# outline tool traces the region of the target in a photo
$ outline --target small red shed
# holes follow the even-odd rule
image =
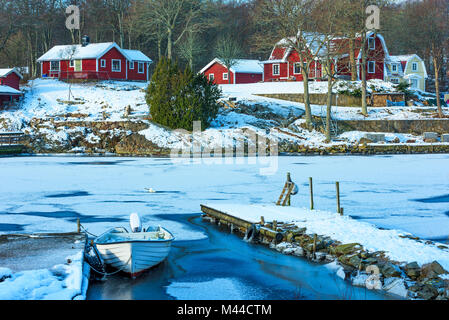
[[[11,101],[16,100],[21,96],[20,87],[20,80],[24,77],[14,68],[10,69],[0,69],[0,106],[7,102]]]
[[[149,81],[149,67],[152,62],[152,60],[140,51],[122,49],[113,41],[108,43],[98,43],[94,44],[86,43],[82,45],[69,45],[55,46],[37,60],[41,65],[41,77],[46,77],[64,79],[88,79],[111,80]]]
[[[255,83],[263,81],[263,68],[259,60],[238,59],[235,65],[228,70],[224,64],[220,59],[216,58],[203,68],[200,72],[208,77],[208,79],[216,84],[236,84]]]

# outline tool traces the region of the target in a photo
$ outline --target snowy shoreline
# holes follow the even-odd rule
[[[389,230],[381,229],[369,223],[355,220],[349,217],[330,212],[294,207],[283,207],[271,205],[242,205],[238,204],[210,202],[202,205],[204,214],[212,222],[217,222],[213,216],[215,211],[229,216],[231,220],[237,218],[252,224],[255,231],[250,235],[248,228],[244,239],[269,245],[274,249],[285,254],[305,257],[315,262],[324,262],[343,279],[351,281],[353,285],[385,291],[409,299],[440,299],[447,300],[449,296],[449,247],[443,244],[419,239],[407,232],[394,229]],[[283,241],[268,240],[262,229],[272,230],[283,233]],[[231,230],[237,227],[230,223]],[[375,278],[376,284],[371,283]]]

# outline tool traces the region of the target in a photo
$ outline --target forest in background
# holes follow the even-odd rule
[[[163,57],[175,59],[182,65],[189,64],[196,72],[218,55],[223,43],[234,43],[238,48],[237,53],[240,58],[268,59],[274,43],[268,36],[266,41],[260,41],[272,26],[263,24],[258,9],[272,1],[308,2],[313,6],[313,0],[128,0],[0,0],[0,67],[29,67],[31,78],[40,75],[36,59],[55,45],[80,43],[82,35],[88,35],[93,43],[114,41],[123,48],[141,50],[156,62]],[[425,60],[430,76],[432,76],[432,50],[429,38],[436,33],[444,38],[442,52],[439,58],[442,66],[441,81],[444,85],[447,78],[449,55],[449,19],[438,24],[432,23],[435,17],[430,14],[428,8],[435,5],[443,6],[445,15],[449,16],[449,0],[407,0],[403,2],[385,0],[375,1],[381,8],[381,27],[379,31],[384,37],[391,55],[416,53]],[[64,27],[67,16],[65,10],[70,5],[79,5],[81,16],[81,30],[71,31]],[[317,20],[327,17],[315,12],[310,18]],[[373,1],[357,0],[340,0],[358,3]],[[316,8],[325,12],[325,7]],[[340,19],[343,26],[347,21]]]

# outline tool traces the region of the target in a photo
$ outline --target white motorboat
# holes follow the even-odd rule
[[[134,277],[164,261],[169,253],[174,236],[168,231],[160,226],[155,228],[142,229],[139,217],[135,214],[131,214],[131,233],[125,228],[121,227],[111,229],[95,239],[94,244],[101,258],[103,263],[129,274]]]

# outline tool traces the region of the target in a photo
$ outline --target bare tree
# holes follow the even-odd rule
[[[199,2],[195,0],[148,0],[142,17],[147,23],[148,27],[155,30],[159,33],[158,38],[165,38],[167,41],[167,57],[171,60],[173,57],[173,47],[179,43],[183,37],[189,30],[193,30],[198,27],[201,10],[201,7]]]
[[[323,75],[326,75],[328,87],[327,95],[326,118],[326,124],[325,128],[326,142],[331,142],[331,121],[333,94],[333,89],[338,79],[337,61],[341,56],[342,51],[347,47],[344,41],[335,41],[341,38],[338,34],[342,34],[341,16],[344,15],[346,8],[342,1],[328,0],[318,0],[318,4],[317,8],[327,7],[326,11],[319,10],[314,15],[319,22],[319,30],[323,33],[322,42],[324,48],[320,55],[320,59],[323,71]]]
[[[276,37],[278,40],[271,43],[277,43],[277,46],[295,50],[297,52],[302,63],[301,72],[303,78],[305,113],[306,123],[309,128],[312,124],[312,118],[309,91],[309,76],[311,71],[311,67],[315,62],[320,53],[323,48],[322,35],[313,31],[317,30],[317,23],[312,14],[317,3],[315,0],[260,0],[256,9],[255,18],[259,27],[259,34],[255,37],[256,45],[262,46],[266,45],[266,41],[273,41]],[[279,38],[284,39],[279,42]]]
[[[231,84],[231,79],[230,72],[231,68],[235,66],[238,62],[238,58],[241,56],[242,50],[240,46],[232,37],[228,36],[221,36],[218,40],[216,51],[217,56],[223,63],[227,69],[228,79],[228,83]]]
[[[413,30],[415,37],[415,41],[419,41],[420,45],[424,47],[428,50],[431,61],[435,79],[435,83],[436,99],[439,117],[443,117],[443,113],[440,98],[440,73],[449,56],[448,48],[449,44],[449,0],[424,0],[420,2],[411,3],[412,9],[412,21],[416,24]]]
[[[204,47],[200,41],[199,36],[198,38],[198,33],[192,30],[187,32],[187,35],[184,40],[180,43],[178,51],[180,56],[187,61],[191,70],[194,70],[194,65],[198,55],[204,51]]]

